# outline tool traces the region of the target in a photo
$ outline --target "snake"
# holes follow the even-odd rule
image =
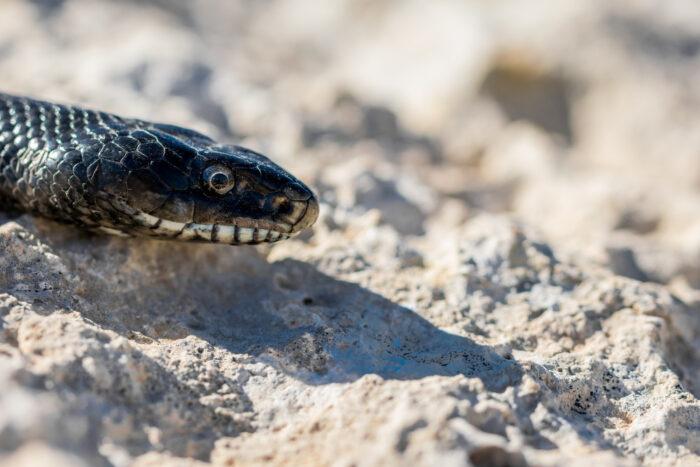
[[[92,231],[121,236],[219,243],[235,245],[269,243],[294,236],[313,225],[319,215],[319,201],[310,188],[264,155],[240,146],[220,143],[194,130],[174,125],[121,117],[110,113],[0,93],[0,209],[10,212],[25,212]]]

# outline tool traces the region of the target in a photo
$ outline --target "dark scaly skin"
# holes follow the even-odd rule
[[[220,242],[232,244],[270,242],[289,237],[312,225],[318,216],[318,202],[308,187],[264,156],[238,146],[222,145],[194,131],[174,126],[123,118],[107,113],[60,105],[0,93],[0,207],[27,212],[92,230],[127,236],[147,236],[171,239]],[[224,192],[218,193],[212,187],[211,180],[225,181]]]

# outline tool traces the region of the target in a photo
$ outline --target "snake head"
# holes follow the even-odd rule
[[[187,129],[165,125],[155,125],[118,136],[111,142],[112,150],[124,154],[117,162],[105,156],[110,150],[102,151],[98,181],[100,189],[111,195],[111,203],[136,224],[124,230],[130,233],[196,241],[207,241],[233,244],[271,242],[290,237],[311,226],[318,218],[319,204],[312,191],[300,181],[265,156],[239,146],[219,145],[205,136]]]

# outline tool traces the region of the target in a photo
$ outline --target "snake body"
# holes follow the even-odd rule
[[[145,236],[170,239],[238,244],[273,242],[296,234],[314,223],[318,215],[318,202],[311,190],[300,181],[264,156],[242,147],[222,144],[192,130],[175,126],[119,117],[113,114],[8,95],[0,93],[0,208],[24,211],[55,220],[74,224],[86,229],[124,236]]]

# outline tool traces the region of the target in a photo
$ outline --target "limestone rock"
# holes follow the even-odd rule
[[[694,2],[675,2],[661,14],[649,2],[617,6],[605,2],[445,3],[320,1],[311,15],[296,2],[28,0],[5,0],[0,7],[0,67],[5,91],[89,105],[125,115],[185,125],[263,151],[314,187],[322,200],[320,219],[310,232],[276,245],[255,248],[100,237],[26,215],[0,214],[0,465],[431,465],[692,465],[700,463],[700,255],[697,137],[697,19],[700,11]]]

